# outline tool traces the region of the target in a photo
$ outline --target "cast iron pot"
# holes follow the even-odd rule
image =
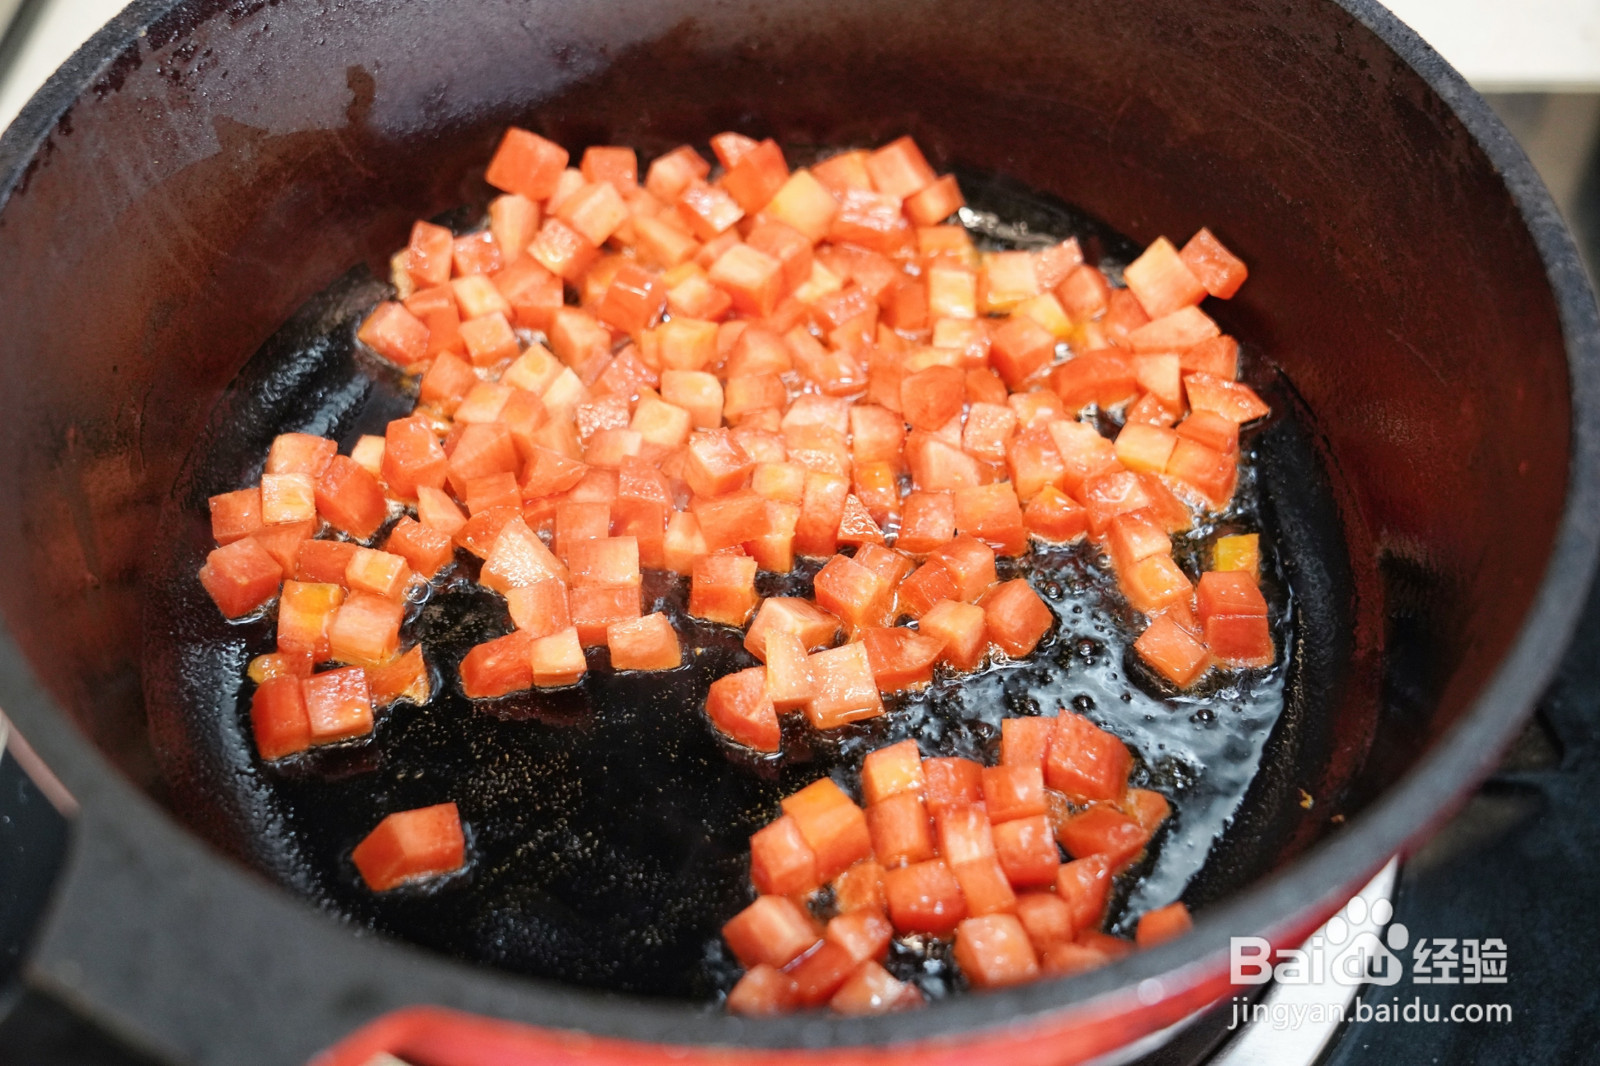
[[[59,71],[0,142],[0,498],[3,705],[83,804],[73,856],[28,974],[176,1062],[296,1062],[386,1010],[426,1002],[604,1040],[554,1039],[547,1052],[635,1061],[668,1048],[824,1049],[833,1060],[1055,1062],[1087,1057],[1176,1019],[1225,991],[1228,935],[1303,938],[1390,856],[1425,837],[1495,763],[1560,654],[1587,587],[1600,528],[1600,331],[1577,256],[1533,170],[1478,97],[1409,31],[1366,0],[1274,4],[1232,0],[922,2],[610,3],[151,0],[134,4]],[[865,1020],[726,1018],[690,1004],[612,995],[499,974],[373,937],[305,906],[221,853],[239,854],[155,758],[141,695],[142,599],[160,547],[152,535],[190,447],[237,370],[298,306],[358,262],[380,264],[414,220],[482,197],[481,169],[499,130],[515,120],[571,144],[628,143],[653,151],[732,127],[798,144],[872,143],[909,131],[943,164],[998,172],[1085,209],[1141,242],[1212,225],[1252,264],[1253,283],[1219,314],[1225,328],[1256,343],[1295,387],[1338,509],[1282,537],[1330,543],[1350,578],[1349,631],[1301,633],[1300,654],[1333,662],[1324,685],[1279,727],[1295,763],[1252,796],[1231,836],[1253,840],[1228,863],[1238,890],[1205,910],[1194,935],[1084,977],[953,999],[921,1014]],[[1294,802],[1299,787],[1323,799],[1313,814]]]

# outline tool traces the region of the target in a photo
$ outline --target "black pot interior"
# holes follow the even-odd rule
[[[414,220],[484,199],[481,171],[500,129],[515,120],[569,145],[624,142],[648,154],[731,127],[796,145],[869,144],[909,131],[937,164],[1000,174],[1084,210],[1140,243],[1211,226],[1251,264],[1252,282],[1216,316],[1247,343],[1291,414],[1263,454],[1263,479],[1287,577],[1302,608],[1288,703],[1248,800],[1187,898],[1204,905],[1283,865],[1394,782],[1461,715],[1513,641],[1545,569],[1568,477],[1569,399],[1563,339],[1543,265],[1508,193],[1474,142],[1424,82],[1361,24],[1335,5],[1149,2],[1134,19],[1112,2],[784,3],[709,8],[676,0],[616,4],[178,3],[122,52],[60,120],[0,209],[0,245],[15,268],[0,274],[0,548],[14,564],[0,594],[6,624],[57,703],[120,770],[213,844],[298,888],[293,855],[260,829],[226,737],[238,713],[221,729],[157,698],[140,660],[175,634],[182,600],[158,532],[162,514],[219,490],[181,473],[195,442],[230,416],[218,401],[249,359],[307,300],[360,264],[378,270]],[[737,861],[736,846],[719,839],[718,862]]]

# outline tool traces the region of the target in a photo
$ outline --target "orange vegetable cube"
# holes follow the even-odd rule
[[[358,540],[366,540],[376,532],[387,516],[387,507],[381,486],[372,474],[346,456],[335,456],[315,486],[315,499],[318,513],[331,524]]]
[[[901,529],[895,545],[901,550],[914,554],[928,553],[951,541],[955,535],[955,504],[952,494],[941,492],[912,492],[904,498]]]
[[[890,797],[905,792],[921,795],[925,781],[920,754],[916,742],[910,739],[870,752],[864,759],[861,772],[861,783],[864,797],[869,805],[877,804]]]
[[[1091,403],[1106,408],[1134,399],[1139,387],[1132,361],[1111,349],[1083,353],[1057,365],[1050,373],[1050,385],[1067,411],[1074,412]]]
[[[958,598],[969,603],[976,601],[997,581],[994,550],[972,536],[962,535],[953,539],[930,554],[930,559],[938,561],[949,573],[955,583]]]
[[[507,131],[488,168],[484,178],[489,184],[506,192],[516,193],[534,201],[545,200],[555,191],[557,182],[569,159],[569,154],[566,149],[531,132],[512,126]]]
[[[919,624],[920,631],[944,643],[940,658],[958,670],[973,670],[982,662],[987,646],[985,635],[985,613],[981,607],[952,600],[944,600],[935,604],[922,615]]]
[[[640,618],[642,611],[642,598],[639,586],[591,585],[586,584],[573,586],[568,593],[572,623],[582,647],[604,645],[607,640],[607,631],[610,625]]]
[[[864,161],[866,170],[875,188],[880,192],[903,200],[921,191],[934,183],[938,177],[911,136],[904,136],[870,153]]]
[[[636,335],[656,325],[666,306],[665,287],[660,276],[633,263],[624,263],[613,277],[596,312],[597,318],[625,333]]]
[[[883,887],[891,921],[898,932],[943,935],[953,931],[966,915],[966,904],[959,881],[947,862],[942,859],[934,859],[920,863],[883,871]]]
[[[376,666],[390,660],[398,651],[399,631],[404,615],[404,604],[392,598],[359,591],[352,592],[336,610],[327,630],[329,658],[342,662]]]
[[[1038,815],[998,822],[993,827],[997,861],[1011,885],[1017,888],[1044,888],[1055,884],[1061,863],[1056,842],[1047,815]]]
[[[887,869],[925,861],[935,857],[932,828],[923,800],[914,792],[899,792],[870,805],[866,811],[873,852],[879,862]]]
[[[749,968],[761,965],[784,967],[802,955],[820,940],[821,936],[811,918],[801,906],[785,896],[763,895],[722,926],[722,935],[741,964]]]
[[[1238,377],[1238,343],[1234,338],[1224,335],[1219,335],[1195,345],[1180,354],[1179,363],[1181,374],[1204,373],[1222,380],[1232,381]]]
[[[836,555],[816,574],[813,584],[817,605],[840,619],[849,632],[864,626],[880,625],[884,622],[892,602],[893,588],[887,579],[846,556]]]
[[[1037,891],[1020,893],[1017,898],[1016,914],[1036,951],[1042,956],[1047,949],[1054,946],[1071,943],[1075,934],[1071,906],[1050,892]],[[1050,846],[1053,854],[1056,846],[1051,841]]]
[[[401,304],[387,301],[379,304],[363,323],[358,332],[358,339],[370,347],[380,356],[404,368],[408,368],[427,359],[430,333],[427,326]]]
[[[509,613],[515,626],[532,638],[547,636],[572,626],[568,585],[559,580],[547,577],[534,580],[528,584],[507,589],[505,593]]]
[[[801,169],[791,175],[764,206],[764,216],[788,225],[814,243],[827,236],[840,207],[833,194],[809,170]]]
[[[806,649],[794,633],[778,631],[767,634],[765,647],[766,657],[767,689],[775,709],[781,712],[801,708],[808,702],[815,686]]]
[[[578,605],[575,601],[573,608],[575,626],[541,637],[531,639],[528,645],[529,665],[532,685],[543,688],[562,687],[577,683],[586,671],[587,665],[577,623]]]
[[[764,317],[772,313],[783,292],[783,266],[779,261],[747,244],[739,243],[726,250],[712,265],[708,273],[709,280],[728,293],[738,311],[758,317]]]
[[[866,650],[876,686],[883,693],[902,691],[931,682],[933,664],[939,659],[944,647],[937,636],[903,627],[871,627],[860,631],[859,638]]]
[[[766,643],[771,634],[782,632],[796,636],[806,651],[829,646],[834,642],[840,626],[839,619],[807,600],[788,597],[772,597],[761,602],[759,610],[746,635],[745,646],[756,658],[767,661]]]
[[[1084,535],[1088,528],[1088,515],[1084,508],[1054,486],[1046,486],[1024,507],[1023,522],[1030,534],[1048,542],[1065,543]]]
[[[713,682],[707,697],[706,710],[713,725],[722,733],[734,741],[763,752],[776,752],[780,745],[780,732],[776,711],[766,691],[764,668],[754,667],[728,675]]]
[[[812,471],[807,474],[800,516],[795,529],[794,549],[797,553],[812,556],[827,556],[836,552],[838,531],[842,519],[846,498],[849,494],[849,481],[840,476]]]
[[[349,561],[359,546],[350,542],[326,540],[306,540],[298,548],[294,575],[296,580],[329,583],[343,585]]]
[[[1068,854],[1079,860],[1093,855],[1103,857],[1113,872],[1121,870],[1137,858],[1149,840],[1150,833],[1135,821],[1108,806],[1094,805],[1083,812],[1071,815],[1062,821],[1057,830],[1057,838]]]
[[[1198,304],[1207,294],[1206,289],[1181,258],[1176,248],[1164,236],[1151,243],[1141,255],[1124,269],[1124,281],[1150,318],[1159,318],[1185,307]]]
[[[305,750],[311,746],[312,738],[300,678],[292,675],[282,675],[260,682],[252,698],[250,714],[252,730],[257,749],[263,759],[270,761]]]
[[[1192,929],[1193,923],[1188,908],[1180,901],[1143,913],[1138,922],[1135,937],[1137,945],[1143,949],[1180,937]]]
[[[213,539],[220,545],[226,545],[251,535],[263,527],[261,491],[258,485],[252,487],[210,497],[208,501]]]
[[[1090,856],[1065,863],[1061,866],[1056,879],[1056,895],[1071,908],[1074,928],[1080,931],[1097,928],[1103,920],[1110,889],[1112,872],[1109,862],[1102,856]]]
[[[1130,470],[1157,473],[1165,472],[1168,461],[1179,440],[1178,435],[1172,430],[1148,424],[1129,422],[1119,433],[1115,443],[1115,451],[1118,460]]]
[[[742,555],[711,554],[701,556],[693,562],[688,613],[694,616],[728,625],[743,626],[757,606],[759,599],[755,590],[756,560]]]
[[[966,203],[954,175],[946,175],[938,178],[919,191],[905,198],[904,209],[909,220],[916,226],[932,226],[951,216]]]
[[[997,645],[1004,653],[1013,658],[1021,658],[1030,654],[1054,622],[1054,615],[1025,580],[1020,578],[1000,584],[985,600],[983,606],[986,628],[985,639]]]
[[[328,632],[334,615],[345,599],[345,589],[338,584],[305,582],[290,580],[284,582],[278,608],[277,643],[279,651],[309,654],[319,660],[327,657],[329,650]]]
[[[300,680],[312,745],[331,743],[369,734],[373,727],[373,708],[365,671],[359,665],[330,670]]]
[[[353,591],[363,591],[391,599],[401,599],[410,581],[411,573],[404,557],[394,553],[358,547],[347,565],[343,585]]]
[[[492,698],[531,688],[534,684],[530,654],[533,639],[527,631],[519,630],[475,646],[464,656],[459,669],[463,693],[470,699]]]
[[[1132,755],[1122,741],[1081,715],[1063,710],[1056,718],[1045,764],[1046,785],[1078,801],[1120,799],[1126,789],[1128,776],[1132,769]]]
[[[932,758],[923,760],[922,765],[924,776],[924,796],[930,813],[937,819],[947,812],[981,802],[982,798],[981,777],[982,765],[971,760],[962,758]]]
[[[667,670],[676,668],[682,664],[682,653],[678,638],[665,614],[653,613],[631,621],[614,623],[607,628],[607,641],[613,670]]]
[[[431,696],[431,678],[423,653],[422,647],[419,643],[387,664],[367,670],[367,679],[374,707],[384,708],[400,700],[406,700],[418,705],[427,703]]]
[[[465,866],[465,839],[456,803],[451,803],[393,813],[385,817],[352,851],[351,857],[364,881],[372,891],[381,892],[418,880],[443,876]]]
[[[226,617],[237,618],[257,609],[277,594],[284,569],[255,539],[247,537],[216,548],[210,552],[198,576],[205,589]]]
[[[1134,644],[1134,649],[1143,661],[1159,674],[1180,688],[1186,688],[1204,674],[1209,664],[1209,654],[1206,647],[1183,627],[1167,616],[1155,618]]]
[[[453,260],[453,234],[445,227],[419,220],[413,225],[406,254],[405,271],[417,286],[437,286],[446,284],[450,278]]]
[[[871,855],[871,840],[865,813],[831,779],[824,777],[782,800],[783,811],[794,819],[801,834],[816,855],[818,877],[829,882],[854,863]]]
[[[1055,723],[1052,718],[1029,717],[1025,718],[1007,718],[1002,721],[1001,766],[1026,769],[1043,767]]]
[[[1042,769],[1039,765],[1004,764],[984,769],[982,781],[985,807],[991,822],[997,824],[1016,819],[1044,815],[1047,810]]]
[[[956,929],[955,957],[965,976],[977,988],[1001,987],[1032,980],[1040,974],[1038,960],[1027,934],[1018,918],[1011,914],[991,914],[963,920]]]
[[[843,646],[817,652],[809,658],[815,689],[805,708],[806,717],[816,729],[831,729],[850,722],[881,715],[884,710],[865,649],[861,644],[848,644]]]
[[[1179,255],[1184,264],[1210,295],[1223,299],[1230,299],[1249,276],[1246,263],[1230,252],[1207,228],[1202,228],[1186,244]]]
[[[750,840],[751,862],[751,880],[758,892],[764,895],[794,896],[808,893],[818,885],[815,867],[815,855],[799,832],[798,823],[789,815],[782,815],[752,835]]]
[[[997,858],[992,856],[951,865],[955,874],[967,906],[967,912],[971,917],[1012,911],[1015,907],[1016,897]]]
[[[1215,377],[1204,373],[1190,373],[1183,379],[1190,407],[1195,411],[1210,411],[1241,426],[1270,414],[1270,408],[1248,385]]]

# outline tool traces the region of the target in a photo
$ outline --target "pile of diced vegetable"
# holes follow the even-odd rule
[[[513,127],[487,167],[494,198],[484,227],[464,234],[421,220],[391,264],[395,293],[360,325],[359,341],[419,379],[416,410],[340,456],[334,440],[290,432],[273,442],[260,483],[210,500],[216,542],[199,579],[228,618],[253,617],[276,601],[278,650],[251,663],[253,735],[265,761],[372,734],[375,712],[396,701],[428,702],[437,665],[406,635],[408,608],[467,555],[478,558],[477,581],[506,597],[509,632],[469,650],[457,669],[462,693],[476,699],[582,683],[591,648],[606,647],[612,670],[672,670],[685,656],[669,616],[643,612],[643,570],[687,576],[689,615],[746,630],[744,645],[760,664],[713,681],[703,709],[709,728],[759,753],[781,748],[780,714],[798,710],[817,731],[886,713],[882,696],[1034,651],[1055,617],[1026,579],[998,580],[996,558],[1087,537],[1111,558],[1122,592],[1148,623],[1133,648],[1154,672],[1182,689],[1210,671],[1275,662],[1255,534],[1216,538],[1197,582],[1173,560],[1172,535],[1230,504],[1238,478],[1240,428],[1269,409],[1238,377],[1238,347],[1198,305],[1235,294],[1246,266],[1203,228],[1181,250],[1161,237],[1113,280],[1070,239],[1033,250],[980,251],[956,216],[965,203],[954,176],[938,176],[909,137],[791,170],[778,144],[727,132],[711,139],[720,171],[687,145],[653,160],[641,182],[633,149],[591,146],[574,168],[564,147]],[[860,779],[865,811],[827,777],[783,801],[784,814],[751,839],[756,902],[726,925],[725,938],[748,970],[728,1000],[735,1010],[768,1011],[830,1003],[845,1011],[890,1010],[922,999],[880,965],[894,934],[953,935],[961,972],[979,987],[1083,969],[1126,949],[1101,931],[1110,877],[1136,859],[1168,810],[1159,793],[1127,787],[1134,754],[1089,719],[1064,710],[1055,718],[1005,720],[999,766],[921,756],[911,740],[869,754]],[[353,853],[373,891],[449,873],[466,862],[465,836],[454,803],[388,815]],[[790,573],[799,558],[821,559],[809,597],[759,597],[757,572]],[[1178,903],[1141,919],[1141,941],[1188,927]],[[820,929],[805,901],[829,885],[838,912]],[[1096,428],[1097,411],[1121,423],[1113,440]]]

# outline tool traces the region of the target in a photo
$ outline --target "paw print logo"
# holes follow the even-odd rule
[[[1364,898],[1357,896],[1348,903],[1341,914],[1330,919],[1323,930],[1327,944],[1334,953],[1329,965],[1329,976],[1338,983],[1353,986],[1369,983],[1387,987],[1398,983],[1404,975],[1404,963],[1397,954],[1406,948],[1410,940],[1408,928],[1402,923],[1392,922],[1394,908],[1388,899],[1380,899],[1369,906]],[[1381,929],[1387,924],[1382,940],[1368,925]]]

